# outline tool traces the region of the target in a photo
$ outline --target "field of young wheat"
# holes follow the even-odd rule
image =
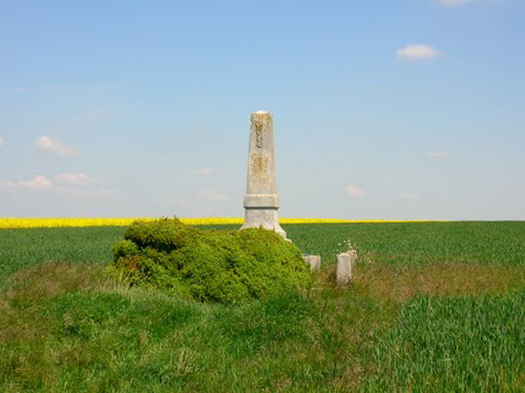
[[[443,391],[523,391],[525,387],[524,325],[525,315],[525,222],[476,222],[362,223],[308,223],[283,225],[289,237],[304,253],[322,255],[323,265],[311,290],[231,305],[205,304],[181,299],[153,289],[130,288],[106,275],[104,268],[112,257],[112,247],[126,231],[124,226],[94,226],[46,228],[0,228],[0,391],[13,392],[38,391],[149,391],[160,392],[187,391]],[[351,246],[359,252],[351,287],[343,290],[334,285],[335,255]],[[239,228],[236,222],[209,227],[223,230]]]

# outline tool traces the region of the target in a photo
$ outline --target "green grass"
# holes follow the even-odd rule
[[[422,265],[437,263],[498,263],[520,265],[525,263],[525,222],[453,222],[449,223],[401,223],[317,224],[283,225],[288,235],[305,254],[320,254],[325,262],[334,262],[337,253],[346,251],[346,242],[350,241],[358,250],[361,255],[371,259],[376,263]],[[108,262],[112,257],[111,248],[123,235],[125,228],[119,227],[95,227],[91,228],[6,229],[0,230],[0,287],[8,276],[19,270],[46,261],[72,261],[86,263]],[[238,229],[238,226],[221,225],[208,227],[222,230]]]
[[[0,229],[0,289],[7,278],[19,270],[31,267],[44,262],[68,262],[96,264],[108,263],[112,258],[112,247],[123,235],[126,228],[118,227],[90,227],[84,228],[12,229]]]
[[[292,294],[231,306],[185,302],[157,291],[130,290],[101,281],[100,270],[74,265],[47,264],[22,274],[6,294],[0,308],[0,383],[7,391],[137,391],[239,391],[288,389],[298,391],[319,390],[334,391],[356,384],[364,375],[366,359],[373,355],[369,334],[384,327],[384,315],[393,315],[394,308],[347,291],[343,292],[328,288],[318,293]]]
[[[377,263],[420,265],[448,262],[453,263],[499,263],[520,265],[525,263],[525,221],[519,222],[439,222],[417,223],[367,223],[296,225],[282,225],[288,236],[305,253],[322,255],[324,259],[334,260],[337,253],[346,251],[348,240],[362,254],[366,255]],[[235,229],[235,226],[212,226],[216,229]]]
[[[525,263],[525,222],[435,222],[433,223],[381,223],[345,224],[339,225],[335,224],[313,225],[303,228],[298,225],[286,226],[289,235],[300,248],[311,254],[319,253],[332,260],[337,252],[346,250],[344,242],[349,240],[362,256],[366,256],[376,263],[415,265],[427,265],[435,263],[498,263],[519,265]]]
[[[378,366],[371,377],[365,383],[366,390],[377,391],[481,391],[510,390],[523,392],[525,388],[525,358],[523,353],[525,342],[525,290],[504,295],[492,295],[477,297],[470,296],[455,298],[447,298],[417,297],[402,307],[398,324],[380,339],[375,351],[374,361]]]
[[[408,391],[524,391],[524,354],[525,222],[460,222],[456,223],[334,224],[286,225],[287,234],[305,253],[322,254],[325,265],[312,291],[225,306],[184,301],[157,291],[128,288],[105,277],[102,266],[111,259],[111,246],[122,237],[125,228],[69,228],[0,230],[0,392],[36,391],[153,392],[194,391]],[[346,249],[348,239],[360,254],[352,288],[340,291],[332,285],[335,254]]]

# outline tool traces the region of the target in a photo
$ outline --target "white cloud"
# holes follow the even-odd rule
[[[114,190],[110,189],[101,189],[96,192],[96,194],[99,196],[113,196],[117,194],[118,193]]]
[[[4,147],[6,143],[4,138],[1,136],[0,137],[0,148],[3,148]]]
[[[350,185],[345,188],[346,193],[352,198],[360,198],[365,196],[366,195],[366,191],[363,189],[359,187],[351,185]]]
[[[196,193],[197,200],[198,199],[203,202],[213,203],[220,202],[228,202],[232,200],[232,198],[230,195],[212,190],[202,190]]]
[[[99,181],[90,177],[84,173],[63,173],[65,174],[60,174],[55,177],[56,182],[62,184],[66,185],[83,186],[91,185],[99,183]]]
[[[407,201],[413,201],[419,199],[420,195],[419,193],[415,192],[403,192],[405,193],[400,193],[396,194],[396,198]]]
[[[35,190],[40,190],[49,189],[51,186],[51,181],[44,176],[43,175],[39,175],[34,178],[35,179],[24,181],[19,181],[15,184],[17,185],[24,188]]]
[[[422,44],[416,44],[414,45],[408,45],[401,49],[397,50],[397,54],[398,58],[408,60],[429,60],[437,57],[440,53],[439,51],[430,46]]]
[[[442,151],[433,151],[435,152],[431,152],[427,153],[428,158],[435,160],[442,160],[446,158],[447,157],[447,153]]]
[[[21,94],[29,92],[29,90],[28,88],[16,87],[14,87],[9,88],[0,88],[0,94]]]
[[[455,6],[464,5],[470,3],[470,0],[438,0],[438,2],[440,5],[447,6]]]
[[[110,189],[92,189],[88,188],[65,185],[66,186],[59,186],[56,190],[56,194],[63,197],[81,197],[88,200],[92,200],[94,198],[106,198],[115,196],[118,193],[114,190]]]
[[[204,176],[208,176],[214,174],[219,174],[223,172],[223,170],[219,168],[201,168],[194,173],[197,175]]]
[[[204,168],[202,169],[201,169],[200,173],[203,175],[208,175],[212,173],[213,173],[213,169],[209,168]]]
[[[25,180],[13,181],[2,184],[0,182],[0,188],[12,191],[21,190],[41,191],[46,190],[51,190],[54,195],[67,196],[85,196],[86,198],[114,196],[116,192],[110,189],[88,188],[84,186],[100,183],[93,179],[82,173],[76,174],[62,174],[55,177],[53,181],[42,175],[37,175],[33,180]]]
[[[86,190],[75,187],[70,187],[67,186],[63,187],[58,187],[57,191],[59,195],[66,196],[80,196],[85,195],[85,191]]]
[[[65,145],[60,142],[55,140],[51,140],[48,136],[43,136],[38,138],[36,142],[42,149],[64,157],[69,157],[77,154],[77,151],[73,148]]]

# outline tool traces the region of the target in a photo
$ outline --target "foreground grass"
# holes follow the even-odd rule
[[[386,318],[377,318],[392,313],[395,308],[349,292],[326,288],[316,293],[293,294],[229,307],[185,302],[156,291],[130,290],[103,280],[100,269],[83,267],[78,265],[46,264],[20,274],[13,282],[0,303],[0,385],[9,391],[178,391],[239,391],[289,389],[303,391],[318,387],[330,391],[356,386],[366,372],[366,359],[372,355],[370,333],[381,329]]]
[[[434,298],[426,296],[418,297],[402,307],[399,318],[399,323],[380,339],[374,354],[374,362],[377,366],[370,377],[365,381],[364,390],[379,391],[433,391],[437,392],[458,391],[510,391],[521,392],[525,391],[525,378],[523,346],[525,342],[525,331],[523,324],[525,317],[525,290],[505,295],[493,295],[477,297],[467,296],[456,298]]]
[[[523,344],[525,340],[524,322],[525,254],[525,223],[425,223],[417,224],[370,224],[290,225],[285,228],[292,239],[306,252],[322,254],[326,261],[345,249],[348,238],[361,254],[350,291],[333,287],[334,265],[327,262],[313,291],[229,306],[189,302],[155,291],[135,289],[107,280],[102,268],[111,257],[111,246],[123,235],[124,228],[74,228],[0,230],[0,360],[0,391],[120,391],[124,392],[223,391],[462,391],[523,391],[525,387]]]
[[[520,390],[523,384],[523,332],[524,294],[502,283],[482,297],[455,298],[447,296],[437,298],[419,297],[407,303],[372,295],[364,275],[358,276],[352,291],[339,290],[331,285],[328,271],[314,291],[280,296],[260,301],[227,306],[187,302],[157,291],[131,289],[106,279],[100,267],[75,264],[54,264],[48,263],[20,273],[11,279],[0,300],[0,387],[9,392],[38,391],[116,391],[129,392],[150,391],[161,392],[184,391],[335,391],[362,390],[378,392],[416,390],[445,391],[460,387],[485,391]]]

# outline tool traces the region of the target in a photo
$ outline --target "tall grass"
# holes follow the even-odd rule
[[[10,392],[25,391],[120,391],[124,392],[161,391],[253,391],[257,390],[334,391],[357,386],[367,369],[372,353],[370,334],[384,328],[387,315],[393,316],[394,308],[368,298],[362,298],[351,292],[325,288],[315,293],[297,293],[229,306],[189,302],[155,291],[129,289],[101,280],[100,271],[95,268],[88,269],[79,265],[45,264],[23,273],[12,282],[0,303],[0,387]]]
[[[426,296],[417,297],[402,307],[398,324],[380,339],[374,353],[374,362],[377,366],[364,385],[364,390],[381,392],[388,391],[483,391],[488,392],[525,390],[525,354],[524,350],[525,336],[525,293],[523,289],[507,295],[491,295],[476,297],[469,296],[456,298],[434,298]]]

